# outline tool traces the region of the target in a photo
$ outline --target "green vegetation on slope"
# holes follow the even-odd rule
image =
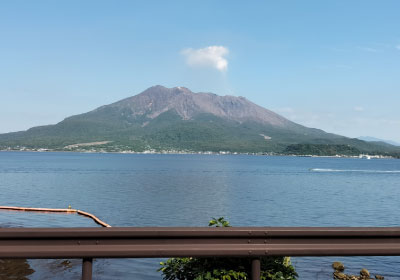
[[[103,145],[79,147],[79,150],[91,150],[120,151],[129,150],[139,152],[150,150],[160,151],[164,150],[187,151],[210,151],[215,152],[224,151],[244,153],[270,153],[302,155],[306,154],[317,155],[356,155],[363,153],[393,155],[400,154],[400,148],[385,144],[371,143],[327,133],[317,129],[308,128],[295,124],[285,128],[253,122],[239,122],[225,119],[209,114],[200,114],[189,120],[184,120],[172,110],[165,112],[153,119],[140,116],[134,116],[128,112],[120,111],[115,112],[107,107],[84,114],[71,117],[55,125],[36,127],[23,132],[10,133],[0,135],[0,149],[25,147],[31,149],[43,148],[57,150],[67,150],[63,147],[74,144],[96,142],[111,141]]]
[[[285,154],[298,155],[311,155],[324,156],[347,155],[356,156],[362,153],[359,149],[352,147],[348,145],[343,145],[321,144],[294,144],[286,147],[284,151]]]

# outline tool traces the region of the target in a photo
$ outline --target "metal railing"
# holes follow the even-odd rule
[[[260,279],[260,263],[259,258],[265,256],[379,256],[400,255],[400,227],[370,228],[276,227],[242,227],[220,228],[186,227],[147,227],[141,228],[135,227],[115,228],[0,228],[0,258],[54,259],[61,258],[78,258],[83,259],[82,272],[82,280],[92,279],[92,258],[141,258],[176,257],[239,257],[252,258],[252,279]]]

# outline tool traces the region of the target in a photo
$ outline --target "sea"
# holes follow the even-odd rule
[[[110,225],[119,227],[138,226],[207,226],[211,217],[223,217],[235,226],[400,226],[400,159],[376,159],[270,156],[234,155],[150,154],[77,153],[63,152],[0,152],[0,205],[27,207],[66,208],[70,207],[92,213]],[[400,257],[293,257],[292,261],[301,279],[333,279],[331,264],[335,261],[342,261],[346,267],[346,273],[358,274],[362,268],[367,268],[373,275],[379,274],[388,279],[400,279]],[[157,270],[162,259],[95,259],[93,267],[93,279],[162,279],[162,275]],[[49,214],[0,210],[0,227],[98,227],[92,220],[75,214]],[[34,272],[26,275],[27,279],[81,279],[81,260],[27,260]]]

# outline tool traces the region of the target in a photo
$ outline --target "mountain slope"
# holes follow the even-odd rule
[[[90,112],[69,117],[57,124],[32,128],[26,131],[4,134],[0,134],[0,148],[18,148],[22,146],[30,148],[47,148],[60,150],[73,147],[72,145],[82,143],[97,143],[92,144],[77,145],[89,149],[96,145],[112,151],[127,150],[141,151],[150,149],[159,150],[225,151],[240,152],[274,152],[281,153],[288,152],[293,149],[299,152],[299,148],[310,147],[300,144],[325,145],[335,145],[335,149],[330,148],[331,153],[343,151],[379,153],[394,153],[398,151],[395,147],[388,145],[379,145],[324,132],[318,129],[308,128],[292,122],[273,112],[261,107],[242,97],[226,96],[220,96],[210,93],[194,93],[184,87],[167,88],[160,86],[154,86],[137,95],[98,108]]]
[[[387,140],[374,137],[368,136],[361,136],[356,139],[359,139],[368,142],[379,142],[384,143],[395,146],[400,146],[400,143],[391,140]]]

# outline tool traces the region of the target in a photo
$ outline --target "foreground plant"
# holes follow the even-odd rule
[[[162,272],[164,280],[244,280],[251,279],[251,259],[247,258],[214,258],[170,258],[165,262],[160,262],[161,268],[157,270]],[[260,257],[261,267],[261,280],[293,280],[297,278],[297,274],[294,268],[291,264],[289,257]],[[230,227],[230,223],[222,217],[217,219],[213,218],[209,223],[209,226],[222,227]]]

